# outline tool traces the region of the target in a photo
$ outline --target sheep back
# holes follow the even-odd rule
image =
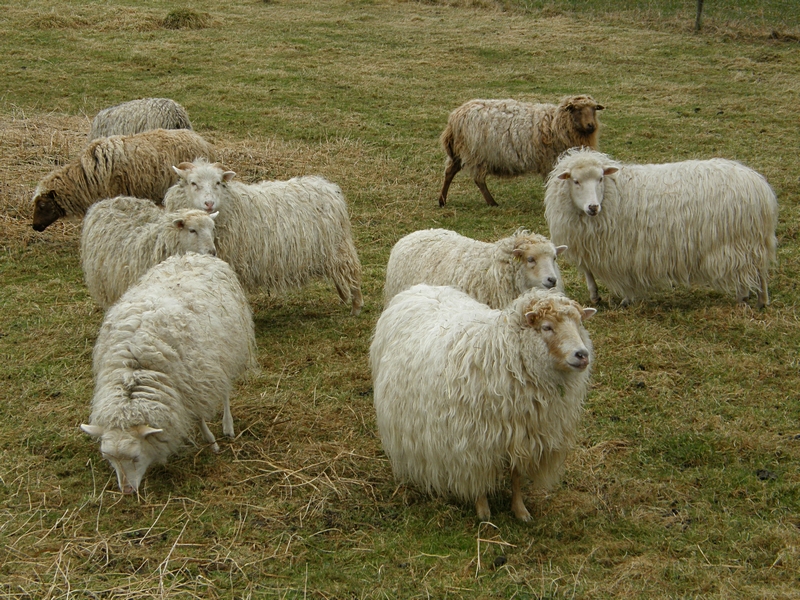
[[[532,289],[503,310],[494,310],[451,287],[417,285],[396,295],[377,322],[370,350],[376,417],[381,440],[398,481],[415,483],[428,491],[473,500],[493,490],[506,469],[513,468],[532,479],[536,487],[549,488],[558,478],[562,464],[574,442],[589,379],[589,369],[566,371],[558,367],[541,333],[528,325],[528,311],[577,311],[577,304],[558,293]],[[589,356],[592,343],[581,325],[580,339]]]
[[[173,100],[166,98],[144,98],[128,101],[99,111],[93,120],[88,139],[91,141],[100,137],[107,137],[113,135],[130,135],[156,129],[193,129],[189,117],[185,108]]]
[[[647,298],[657,291],[679,286],[705,286],[746,299],[749,290],[759,290],[759,304],[767,303],[768,270],[776,255],[777,199],[763,175],[737,162],[719,158],[650,165],[619,164],[600,153],[588,150],[572,150],[561,159],[546,182],[545,213],[553,242],[569,246],[564,256],[581,269],[602,281],[614,296],[628,300]],[[561,174],[593,164],[601,171],[609,165],[618,166],[619,172],[604,178],[600,214],[590,216],[576,207],[570,199],[570,181],[559,178]]]
[[[149,199],[160,205],[168,189],[178,179],[172,168],[173,164],[202,157],[215,157],[214,147],[193,131],[159,129],[132,135],[100,138],[90,143],[78,159],[53,171],[41,180],[34,194],[33,228],[40,232],[58,218],[65,216],[83,216],[90,205],[101,199],[124,195]]]
[[[384,292],[385,306],[399,292],[415,284],[446,285],[457,287],[477,300],[494,308],[503,308],[515,298],[532,287],[564,289],[555,257],[560,251],[545,237],[520,228],[511,236],[493,243],[478,241],[445,229],[429,229],[416,231],[401,238],[392,249],[387,265]]]
[[[191,251],[203,254],[215,254],[214,237],[214,220],[204,211],[186,209],[167,213],[148,200],[121,196],[96,202],[88,210],[82,226],[80,253],[82,269],[88,290],[94,301],[104,310],[110,306],[151,267],[172,255],[181,254]]]

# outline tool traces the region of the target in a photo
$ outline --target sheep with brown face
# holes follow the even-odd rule
[[[77,159],[53,171],[42,179],[34,192],[33,230],[42,231],[59,218],[67,216],[82,217],[90,206],[99,200],[123,195],[148,199],[160,205],[168,189],[178,178],[172,168],[173,164],[202,157],[214,158],[215,152],[213,146],[193,131],[158,129],[133,135],[104,137],[91,142]]]
[[[488,205],[497,205],[485,182],[487,176],[513,177],[535,172],[544,178],[550,171],[561,153],[572,147],[589,147],[597,150],[599,123],[596,112],[605,108],[587,94],[564,97],[558,105],[520,102],[512,99],[476,99],[467,102],[452,112],[440,140],[447,155],[444,183],[439,198],[439,206],[445,206],[450,185],[455,175],[463,169],[470,173]]]
[[[511,473],[512,511],[521,521],[531,519],[522,499],[522,477],[530,478],[536,487],[547,489],[557,481],[564,461],[574,444],[590,377],[593,347],[582,323],[596,312],[591,308],[583,308],[558,292],[535,289],[526,292],[501,311],[490,308],[453,287],[420,284],[395,295],[377,322],[370,351],[375,406],[380,437],[398,481],[416,484],[425,491],[446,494],[474,503],[480,520],[491,518],[487,495],[497,488],[505,473]]]

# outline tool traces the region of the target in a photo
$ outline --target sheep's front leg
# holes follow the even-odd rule
[[[590,297],[591,302],[596,303],[600,302],[597,285],[594,277],[590,270],[586,268],[582,268],[585,278]]]
[[[207,442],[211,444],[211,448],[214,453],[219,453],[220,449],[213,434],[209,429],[205,421],[201,419],[200,422],[200,428],[203,435]]]
[[[524,504],[521,488],[522,477],[515,466],[511,471],[512,495],[511,507],[512,511],[517,518],[523,521],[527,522],[531,520],[531,516]]]
[[[451,183],[456,174],[460,171],[462,167],[460,159],[448,157],[448,160],[445,173],[445,177],[442,189],[440,193],[439,202],[440,207],[444,207],[446,204],[447,195]]]
[[[757,294],[757,308],[763,308],[769,304],[769,297],[768,288],[767,277],[765,273],[759,273],[759,281],[760,285],[759,290]]]
[[[223,404],[223,419],[222,423],[223,427],[223,432],[225,436],[231,438],[235,437],[233,421],[230,406],[229,398],[226,397]]]
[[[478,517],[481,521],[487,521],[491,518],[491,514],[486,494],[482,494],[484,495],[479,496],[475,504]]]

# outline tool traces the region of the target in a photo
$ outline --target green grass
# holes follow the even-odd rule
[[[797,598],[800,587],[800,291],[798,131],[800,10],[793,1],[705,3],[702,31],[694,33],[695,1],[543,2],[519,0],[364,1],[248,0],[222,4],[203,0],[184,6],[158,0],[44,2],[35,5],[4,2],[0,33],[0,538],[0,596],[12,598],[267,597],[290,598],[598,598],[689,597]],[[552,102],[569,93],[589,93],[608,108],[602,113],[601,148],[621,161],[658,162],[718,156],[739,160],[765,174],[780,198],[779,259],[771,278],[772,305],[763,312],[737,306],[731,297],[703,290],[679,290],[627,308],[604,304],[588,325],[597,357],[578,446],[553,492],[525,494],[533,522],[522,525],[509,513],[510,485],[490,499],[493,524],[478,524],[473,507],[397,485],[377,437],[367,356],[372,330],[381,310],[384,269],[392,245],[404,234],[426,227],[444,227],[478,239],[496,240],[523,226],[546,234],[541,179],[488,180],[500,207],[488,209],[466,174],[456,176],[445,210],[436,205],[445,161],[437,140],[450,110],[472,97],[508,97]],[[237,384],[232,403],[238,437],[217,456],[194,445],[147,474],[141,499],[120,497],[113,472],[78,426],[88,418],[93,387],[90,355],[102,317],[85,290],[78,260],[79,221],[58,222],[41,234],[32,231],[30,197],[40,177],[79,154],[94,113],[109,105],[140,96],[170,96],[186,107],[197,130],[221,148],[225,163],[245,181],[319,173],[338,183],[347,195],[364,275],[365,311],[353,319],[328,284],[320,283],[288,295],[252,295],[260,367]],[[575,268],[564,264],[567,293],[585,304],[589,296]]]

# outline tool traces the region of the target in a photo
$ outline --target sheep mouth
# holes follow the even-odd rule
[[[577,357],[570,360],[566,361],[569,366],[574,369],[578,371],[583,371],[588,367],[590,362],[588,357],[586,358],[577,358]]]
[[[596,206],[592,205],[594,206],[589,206],[585,211],[587,215],[591,216],[595,216],[600,212],[600,208]]]

